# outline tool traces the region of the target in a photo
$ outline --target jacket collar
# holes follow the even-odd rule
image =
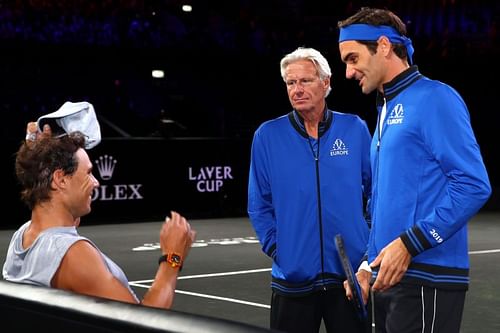
[[[377,92],[377,96],[376,100],[377,106],[383,105],[383,100],[385,96],[386,102],[392,99],[409,86],[416,81],[424,76],[418,71],[418,66],[414,65],[402,72],[389,82],[383,85],[384,93]]]
[[[288,115],[289,120],[292,125],[300,135],[306,138],[310,138],[305,128],[304,120],[296,110],[292,110]],[[330,127],[333,120],[333,112],[325,107],[325,109],[323,113],[323,117],[318,126],[318,137],[321,137]]]

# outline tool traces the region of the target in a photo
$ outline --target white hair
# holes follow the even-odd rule
[[[331,78],[331,69],[328,62],[324,56],[318,51],[312,48],[299,47],[294,51],[284,56],[280,62],[281,74],[284,81],[286,81],[286,69],[288,65],[294,62],[301,60],[310,60],[314,65],[317,69],[319,74],[320,79],[323,80],[327,78]],[[330,84],[325,94],[325,98],[327,97],[332,89]]]

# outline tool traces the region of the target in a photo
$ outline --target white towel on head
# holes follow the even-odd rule
[[[100,128],[93,105],[87,102],[77,102],[75,103],[67,101],[58,110],[49,114],[41,116],[37,121],[39,131],[42,131],[44,124],[49,123],[54,134],[62,131],[67,134],[77,131],[82,132],[86,137],[86,149],[91,149],[101,142],[101,137]],[[54,124],[58,126],[60,128],[54,128]]]

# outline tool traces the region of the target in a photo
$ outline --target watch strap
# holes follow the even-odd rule
[[[182,256],[174,252],[170,253],[168,253],[163,255],[159,257],[158,262],[158,264],[161,264],[162,262],[166,262],[170,267],[182,269],[182,262],[183,264]]]

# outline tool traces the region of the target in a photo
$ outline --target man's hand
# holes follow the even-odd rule
[[[176,253],[180,255],[185,259],[196,236],[196,232],[191,229],[190,225],[185,218],[176,212],[171,212],[171,217],[166,219],[162,226],[160,233],[160,245],[164,254],[171,253]]]
[[[397,238],[385,247],[370,265],[372,268],[380,266],[377,277],[372,287],[376,291],[383,291],[388,289],[398,283],[402,278],[405,272],[406,272],[411,261],[411,256],[401,239]]]
[[[42,132],[39,132],[37,122],[28,122],[26,130],[26,140],[28,143],[44,137],[50,137],[52,134],[51,128],[48,124],[44,125],[43,130]]]
[[[366,270],[362,269],[356,273],[356,277],[360,285],[362,292],[362,296],[364,304],[367,304],[370,286],[369,284],[371,279],[372,273]],[[343,284],[346,291],[346,297],[350,300],[352,300],[352,292],[349,285],[347,280],[345,280]]]

